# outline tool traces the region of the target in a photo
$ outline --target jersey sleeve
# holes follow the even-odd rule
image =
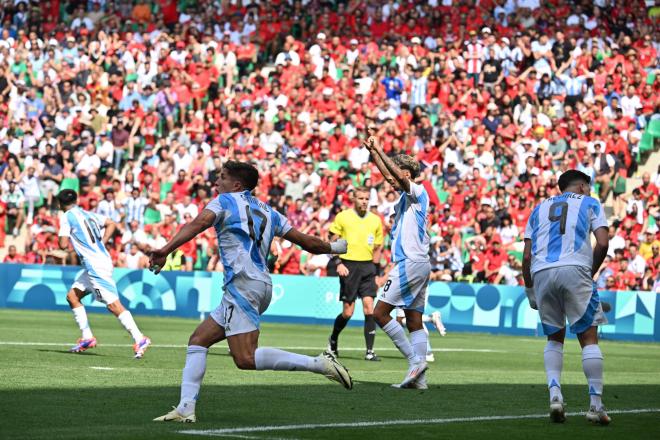
[[[409,180],[410,187],[409,191],[407,195],[412,198],[416,201],[420,202],[424,202],[428,205],[428,195],[426,190],[424,186],[420,184],[417,184]]]
[[[60,222],[60,226],[58,236],[61,237],[70,237],[71,232],[71,228],[68,220],[68,216],[65,214],[61,216]]]
[[[532,239],[535,230],[538,226],[540,204],[533,211],[528,220],[524,233],[524,239]]]
[[[216,197],[207,204],[204,209],[212,211],[215,214],[216,218],[213,224],[215,225],[223,219],[225,211],[220,202],[219,197]]]
[[[592,198],[591,218],[590,219],[591,226],[591,230],[594,231],[599,228],[603,227],[608,228],[608,224],[605,215],[604,211],[599,201]]]
[[[98,213],[93,213],[93,216],[96,221],[99,228],[102,229],[105,227],[105,224],[108,218],[108,217],[102,214],[97,212]]]
[[[292,228],[287,218],[277,211],[273,209],[273,223],[272,228],[273,226],[274,235],[277,236],[282,237],[288,233]]]
[[[342,221],[343,217],[342,212],[341,212],[336,215],[336,216],[329,229],[330,232],[339,236],[343,237],[344,231],[343,223]]]

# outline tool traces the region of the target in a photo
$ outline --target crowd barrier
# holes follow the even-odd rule
[[[461,331],[524,335],[542,334],[537,312],[530,308],[522,288],[496,285],[435,282],[430,285],[427,312],[440,311],[445,324],[450,332]],[[137,314],[199,318],[215,308],[221,300],[223,275],[219,273],[201,272],[163,272],[157,275],[145,270],[114,269],[114,276],[123,304]],[[67,310],[66,293],[82,269],[78,267],[10,264],[0,264],[0,307],[23,309],[54,310]],[[310,276],[296,276],[274,275],[272,301],[262,320],[267,322],[330,323],[342,309],[338,299],[339,284],[337,278],[321,278]],[[607,314],[609,324],[601,327],[602,336],[609,339],[660,342],[660,321],[656,321],[660,306],[657,294],[651,292],[607,291],[600,293],[602,300],[610,303],[613,307]],[[104,305],[97,302],[89,295],[83,301],[90,311],[102,310]],[[355,325],[364,319],[359,305],[352,321]]]

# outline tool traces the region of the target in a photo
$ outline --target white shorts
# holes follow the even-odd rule
[[[552,335],[565,327],[567,319],[570,326],[570,331],[575,334],[581,334],[591,327],[608,323],[603,312],[599,297],[592,280],[590,269],[582,266],[564,266],[542,270],[533,274],[534,291],[543,328],[545,335]]]
[[[272,286],[262,281],[247,279],[234,278],[230,283],[224,286],[224,292],[222,300],[219,306],[212,312],[210,316],[219,325],[224,328],[226,336],[251,332],[259,329],[260,319],[260,315],[264,313],[270,304],[272,293]]]
[[[431,266],[429,262],[413,262],[404,260],[395,264],[389,274],[388,280],[384,285],[380,300],[393,306],[405,309],[418,311],[423,313],[425,307],[428,283],[430,278]]]
[[[84,269],[80,276],[76,280],[71,287],[87,293],[93,293],[96,300],[107,305],[111,304],[119,299],[117,287],[112,277],[112,270],[110,273],[106,273]]]

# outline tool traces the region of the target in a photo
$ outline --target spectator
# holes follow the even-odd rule
[[[24,220],[24,206],[25,198],[23,193],[18,186],[16,180],[10,180],[7,192],[2,194],[2,200],[6,206],[7,218],[7,229],[12,231],[13,236],[17,236]]]

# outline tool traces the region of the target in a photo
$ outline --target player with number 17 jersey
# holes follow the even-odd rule
[[[271,207],[251,195],[249,191],[238,193],[224,193],[209,202],[206,208],[216,214],[216,222],[214,226],[217,235],[219,248],[224,268],[224,284],[227,285],[236,279],[249,279],[262,281],[272,285],[267,266],[267,259],[272,241],[275,236],[284,236],[291,228],[287,218]]]
[[[224,287],[225,293],[219,307],[211,313],[211,317],[223,328],[228,336],[252,331],[259,328],[260,316],[269,306],[272,293],[272,283],[267,265],[267,260],[272,240],[276,236],[283,236],[292,229],[287,219],[273,208],[252,196],[250,191],[223,193],[208,203],[205,209],[212,211],[216,216],[214,226],[217,235],[220,254],[224,268]]]

